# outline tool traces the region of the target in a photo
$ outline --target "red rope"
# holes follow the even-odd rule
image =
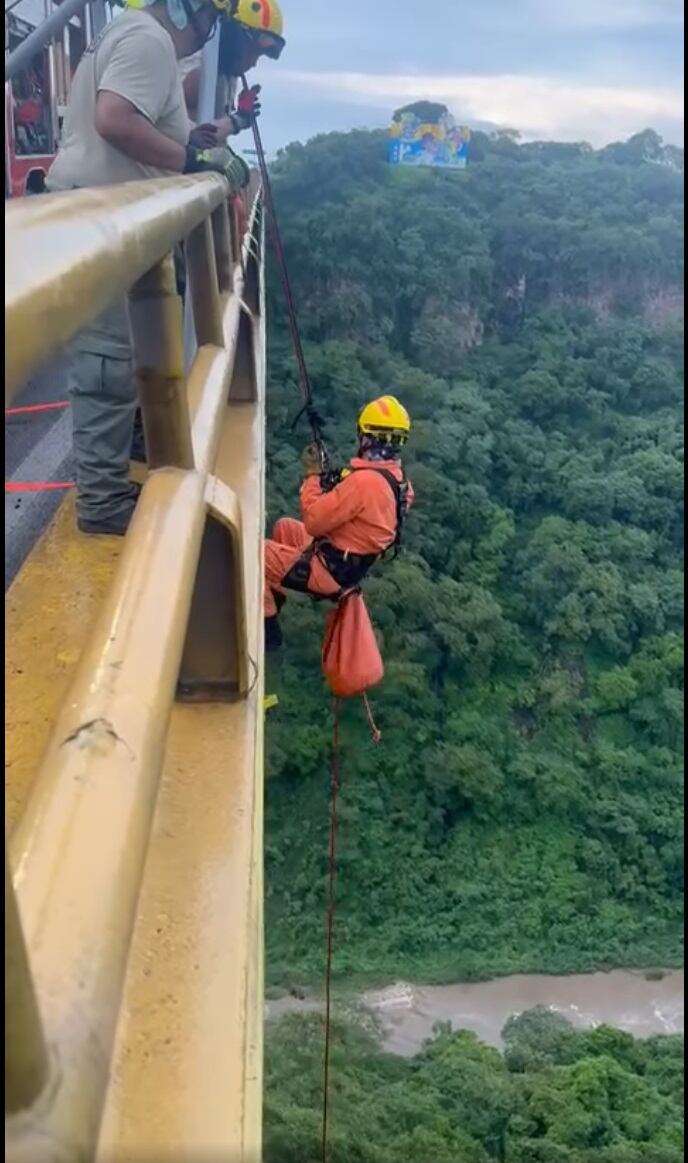
[[[331,995],[332,961],[335,909],[336,850],[337,830],[337,805],[340,782],[339,744],[340,700],[335,698],[331,765],[332,775],[329,838],[329,865],[325,984],[326,988],[324,1065],[322,1137],[322,1163],[327,1163],[330,1058],[331,1038]]]
[[[379,744],[382,738],[382,734],[376,725],[370,705],[367,693],[363,693],[362,697],[371,733],[372,739],[375,744]]]
[[[252,124],[254,140],[260,168],[265,200],[268,211],[268,219],[280,278],[285,298],[290,330],[299,372],[299,384],[305,403],[310,404],[312,397],[312,392],[301,341],[296,314],[294,301],[284,255],[283,247],[272,194],[272,190],[261,136],[257,121],[253,117]],[[246,78],[243,78],[244,86],[248,88]]]
[[[43,403],[27,406],[22,406],[10,408],[5,410],[5,416],[8,417],[45,412],[69,407],[69,401],[56,401],[54,402]]]
[[[305,359],[290,280],[288,273],[282,240],[275,208],[268,168],[259,127],[255,116],[252,120],[253,136],[260,169],[265,202],[268,212],[268,222],[277,264],[278,273],[286,304],[289,327],[295,358],[297,363],[300,389],[304,402],[304,408],[316,442],[325,461],[326,455],[320,422],[313,405],[312,387]],[[249,89],[245,75],[242,79],[244,90]]]
[[[5,489],[6,493],[35,492],[70,489],[76,486],[74,481],[68,482],[5,482]]]

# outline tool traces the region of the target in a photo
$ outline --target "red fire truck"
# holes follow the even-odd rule
[[[33,56],[28,64],[5,85],[5,180],[6,196],[19,196],[43,191],[46,174],[56,153],[62,117],[68,94],[72,75],[90,37],[91,15],[87,4],[84,12],[71,20],[56,40]],[[5,7],[5,51],[6,59],[49,14],[53,7],[52,0],[16,0]]]

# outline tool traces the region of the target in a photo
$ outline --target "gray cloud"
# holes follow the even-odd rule
[[[264,133],[272,148],[331,129],[384,125],[394,106],[413,97],[439,97],[463,120],[515,124],[529,135],[607,142],[651,125],[673,142],[682,141],[682,6],[680,0],[460,0],[437,0],[426,6],[415,0],[350,0],[337,6],[313,0],[285,0],[287,48],[281,62],[260,69],[265,87]]]

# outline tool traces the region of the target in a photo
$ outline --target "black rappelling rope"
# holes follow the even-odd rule
[[[321,1153],[321,1163],[327,1163],[328,1151],[330,1081],[330,1065],[332,1030],[332,962],[335,916],[335,887],[337,864],[337,809],[340,786],[340,747],[339,738],[340,716],[340,700],[335,697],[331,763],[331,789],[328,856],[328,904],[327,911],[325,989],[326,993],[325,1012],[325,1027]]]
[[[329,469],[329,459],[322,431],[322,423],[314,407],[312,389],[302,345],[294,301],[285,258],[260,131],[254,115],[252,126],[273,245],[286,305],[292,342],[299,375],[299,384],[304,403],[294,423],[305,413],[319,451],[322,471]],[[337,828],[337,803],[340,780],[339,759],[339,734],[340,706],[339,699],[335,699],[332,750],[332,779],[329,828],[328,865],[328,899],[325,982],[326,995],[323,1099],[321,1152],[322,1163],[327,1163],[328,1149],[332,993],[331,989],[333,941],[335,914],[336,848]],[[248,89],[246,77],[242,76],[243,90]]]
[[[314,440],[320,453],[321,467],[324,471],[328,466],[328,456],[322,430],[322,422],[314,406],[312,388],[304,354],[292,291],[272,193],[272,189],[262,140],[256,117],[252,116],[251,122],[266,206],[268,211],[268,219],[279,275],[284,295],[292,343],[297,364],[300,389],[304,403],[293,424],[305,413],[312,431]],[[241,77],[244,90],[249,88],[246,77]]]

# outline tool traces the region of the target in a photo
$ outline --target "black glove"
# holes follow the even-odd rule
[[[321,449],[317,443],[313,442],[304,449],[301,459],[305,476],[316,475],[320,475],[323,467]]]
[[[199,149],[191,145],[187,145],[187,160],[184,173],[215,172],[222,174],[228,181],[231,193],[236,193],[247,186],[250,179],[250,172],[245,162],[226,146],[206,149]]]
[[[204,123],[194,127],[189,136],[188,145],[202,150],[214,147],[218,145],[218,127],[212,123]]]

